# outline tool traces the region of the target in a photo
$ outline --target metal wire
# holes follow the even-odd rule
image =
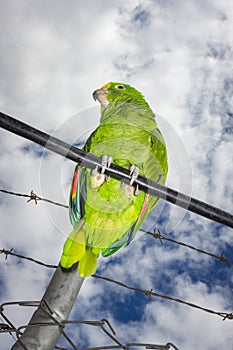
[[[34,201],[36,205],[38,202],[39,201],[44,201],[50,203],[54,205],[59,206],[66,208],[68,208],[68,206],[51,200],[46,198],[40,197],[31,190],[30,194],[26,194],[10,191],[4,189],[0,189],[0,192],[5,193],[10,195],[14,195],[16,196],[29,198],[28,202]]]
[[[153,292],[153,289],[149,290],[145,290],[129,286],[121,282],[107,277],[94,274],[92,277],[97,279],[101,279],[118,285],[127,289],[138,292],[150,297],[157,297],[177,302],[183,304],[187,306],[201,310],[208,313],[214,314],[221,317],[224,320],[228,319],[231,320],[233,319],[233,314],[231,311],[230,313],[214,311],[214,310],[208,308],[202,307],[196,304],[188,302],[184,300],[165,295],[160,294],[155,292]],[[7,251],[3,249],[0,252],[0,253],[4,253],[8,255],[5,256],[11,255],[22,258],[46,267],[53,268],[57,268],[57,266],[55,265],[46,264],[32,258],[26,257],[16,254],[11,251]],[[2,304],[2,306],[8,305],[10,303],[4,303],[6,304]],[[26,306],[30,306],[32,305],[28,305]]]
[[[44,147],[69,159],[77,163],[80,163],[89,168],[101,168],[101,159],[93,155],[71,145],[61,140],[43,132],[16,119],[10,116],[0,112],[0,127],[39,144]],[[181,193],[144,177],[139,175],[137,179],[134,182],[135,186],[139,186],[139,189],[152,195],[163,199],[171,203],[176,205],[212,220],[223,224],[233,228],[233,215],[213,206]],[[130,171],[113,164],[112,164],[104,170],[106,174],[120,180],[130,181],[131,179]]]
[[[94,274],[92,277],[116,284],[127,289],[141,293],[150,297],[154,296],[157,297],[177,302],[193,308],[194,308],[213,314],[220,316],[223,320],[230,319],[228,320],[233,320],[233,314],[232,312],[228,313],[215,311],[214,310],[199,306],[199,305],[182,300],[182,299],[171,297],[167,295],[163,295],[159,293],[153,292],[153,289],[149,290],[145,290],[130,286],[127,285],[119,281],[106,277]]]
[[[13,249],[8,250],[4,249],[0,249],[0,254],[5,254],[5,259],[7,260],[8,255],[10,255],[20,258],[37,263],[37,264],[50,268],[55,268],[58,266],[56,265],[55,265],[44,263],[38,260],[33,259],[33,258],[21,255],[22,254],[13,253]]]
[[[223,253],[219,256],[201,249],[195,247],[190,245],[183,242],[177,241],[161,235],[160,231],[154,232],[154,233],[146,231],[141,229],[141,231],[142,231],[155,238],[160,240],[161,244],[163,244],[163,240],[182,246],[186,248],[191,249],[199,253],[207,255],[212,257],[216,259],[220,262],[225,263],[229,266],[233,265],[233,262],[226,258]],[[42,262],[38,260],[16,253],[13,252],[13,248],[9,249],[3,249],[0,249],[0,254],[5,254],[5,259],[7,259],[8,255],[9,255],[21,258],[38,264],[49,268],[55,268],[58,266],[56,265],[50,264]]]
[[[139,343],[128,343],[128,344],[120,346],[109,346],[93,347],[85,349],[87,350],[95,350],[114,349],[121,349],[119,348],[126,350],[130,349],[132,347],[143,347],[146,349],[150,349],[165,350],[169,350],[171,347],[176,350],[179,350],[174,344],[170,343],[168,343],[165,345]]]
[[[228,266],[233,265],[233,262],[226,258],[223,253],[219,256],[201,249],[195,247],[191,245],[187,244],[183,242],[177,241],[173,239],[161,235],[160,231],[155,229],[153,233],[142,229],[139,230],[155,238],[156,239],[160,240],[161,244],[163,244],[163,240],[185,247],[193,250],[199,253],[207,255],[212,257],[216,259],[220,262],[226,263]]]
[[[77,350],[78,348],[67,334],[64,329],[65,325],[79,325],[81,324],[89,326],[99,327],[107,336],[111,340],[116,344],[106,346],[90,347],[86,350],[103,349],[114,349],[119,348],[127,350],[133,347],[143,347],[146,349],[150,349],[167,350],[171,347],[176,350],[179,350],[174,344],[170,343],[163,345],[143,343],[131,343],[123,344],[115,337],[116,333],[111,324],[107,319],[97,320],[74,320],[58,322],[52,315],[51,313],[48,313],[51,322],[38,322],[34,324],[30,324],[30,327],[43,327],[58,326],[62,329],[62,333],[64,337],[73,350]],[[0,333],[8,333],[10,334],[15,333],[17,336],[19,342],[20,340],[20,336],[22,333],[21,331],[29,326],[25,325],[15,328],[9,320],[4,313],[4,308],[7,306],[17,305],[18,306],[27,306],[36,307],[42,303],[39,301],[19,301],[15,302],[7,302],[0,305],[0,315],[3,316],[7,323],[0,323]],[[24,350],[30,350],[26,345],[21,342],[20,344]],[[54,348],[62,350],[68,350],[65,348],[61,348],[57,346]],[[43,311],[47,312],[46,307]],[[105,327],[107,326],[109,330]]]

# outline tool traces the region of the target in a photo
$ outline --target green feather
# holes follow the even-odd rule
[[[93,177],[90,170],[78,166],[75,172],[70,199],[70,216],[74,229],[65,244],[60,264],[64,269],[68,269],[78,262],[80,275],[84,277],[93,274],[97,267],[97,259],[100,253],[104,256],[111,255],[123,246],[127,245],[139,229],[149,213],[159,199],[141,192],[135,196],[133,187],[112,178],[107,182],[100,176],[100,185],[96,185],[97,177]],[[141,175],[161,183],[165,183],[168,169],[167,162],[167,155],[165,143],[156,123],[154,114],[142,94],[128,84],[110,82],[103,87],[107,93],[108,106],[101,106],[101,114],[100,125],[91,135],[84,146],[84,150],[98,156],[111,155],[114,163],[128,169],[133,164],[139,168]],[[80,174],[77,183],[77,174]]]

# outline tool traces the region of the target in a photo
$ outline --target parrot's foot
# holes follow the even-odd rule
[[[103,183],[104,181],[108,181],[110,180],[110,176],[104,174],[107,167],[109,167],[113,161],[112,157],[107,155],[103,155],[101,158],[101,171],[98,170],[99,166],[96,167],[96,168],[91,171],[91,175],[92,179],[91,178],[91,183],[94,188],[100,187]]]
[[[139,168],[136,166],[135,165],[131,165],[130,170],[131,179],[130,182],[130,186],[132,186],[134,182],[138,177],[139,173]],[[137,184],[134,192],[135,196],[139,195],[139,189]]]
[[[104,174],[107,167],[111,167],[110,166],[113,161],[112,157],[107,155],[103,155],[101,161],[102,168],[101,170],[101,174]],[[105,180],[108,181],[110,180],[110,176],[109,175],[105,175]]]

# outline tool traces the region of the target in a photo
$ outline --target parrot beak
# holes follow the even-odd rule
[[[93,93],[93,99],[96,101],[97,100],[98,90],[95,90]]]
[[[98,100],[102,106],[107,107],[107,106],[109,103],[108,98],[107,100],[108,90],[107,88],[100,88],[102,89],[98,89],[93,92],[93,97],[95,101]]]

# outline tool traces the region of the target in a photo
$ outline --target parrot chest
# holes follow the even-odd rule
[[[153,157],[150,148],[150,135],[148,131],[143,129],[136,126],[125,124],[105,124],[99,126],[91,140],[91,144],[89,152],[94,154],[98,156],[102,156],[104,154],[111,155],[115,164],[128,168],[132,164],[136,165],[140,168],[143,163],[149,158],[147,157]]]

